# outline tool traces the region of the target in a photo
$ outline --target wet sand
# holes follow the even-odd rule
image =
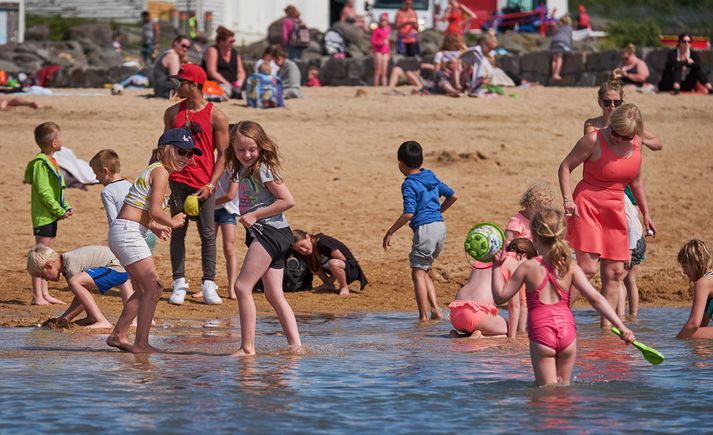
[[[284,156],[285,179],[298,204],[286,214],[292,227],[331,235],[345,242],[358,258],[371,282],[367,288],[342,299],[330,291],[288,293],[288,300],[299,314],[403,311],[416,311],[407,257],[412,233],[406,226],[394,235],[389,252],[380,248],[383,234],[401,212],[400,185],[402,181],[395,158],[397,146],[409,138],[421,142],[426,152],[425,165],[456,190],[460,198],[446,214],[448,237],[445,250],[432,268],[440,303],[445,307],[470,271],[461,245],[469,227],[483,220],[502,224],[518,210],[518,199],[531,181],[549,181],[556,194],[555,206],[561,205],[556,170],[562,158],[581,135],[583,120],[599,113],[595,89],[535,89],[510,91],[518,96],[482,99],[382,95],[382,91],[366,87],[367,96],[356,97],[356,88],[305,89],[306,99],[287,102],[287,109],[263,111],[245,108],[241,101],[219,104],[232,122],[248,119],[259,121],[276,140]],[[148,161],[150,151],[162,130],[162,116],[168,101],[141,98],[136,90],[113,98],[104,90],[106,96],[29,97],[51,107],[35,111],[23,107],[0,113],[2,124],[0,169],[7,180],[0,196],[4,222],[0,244],[0,269],[6,279],[0,297],[0,326],[30,326],[62,312],[64,306],[30,307],[30,280],[25,270],[25,253],[34,244],[30,221],[30,187],[21,183],[26,164],[37,151],[32,132],[37,123],[50,120],[60,123],[65,143],[82,159],[89,160],[98,149],[113,148],[121,155],[123,176],[134,178]],[[713,193],[707,180],[713,166],[708,143],[713,133],[713,98],[695,95],[682,96],[627,94],[627,100],[640,104],[647,127],[662,136],[666,147],[660,152],[645,151],[643,168],[649,205],[659,232],[655,240],[648,239],[648,253],[638,278],[643,306],[688,305],[688,284],[674,260],[678,249],[688,238],[697,237],[713,243],[713,231],[709,223]],[[91,244],[106,244],[107,225],[96,185],[86,191],[67,189],[66,194],[74,209],[74,217],[60,223],[55,248],[60,252]],[[156,313],[157,319],[209,319],[230,317],[237,314],[237,304],[225,298],[222,306],[208,306],[189,300],[180,308],[166,303],[168,289]],[[195,224],[191,224],[187,238],[187,277],[193,290],[200,289],[200,246]],[[172,282],[167,242],[159,242],[155,252],[158,270],[168,288]],[[117,291],[94,296],[111,322],[122,309]],[[217,278],[220,296],[227,296],[225,266],[219,236]],[[64,281],[51,284],[51,294],[69,302],[72,296]],[[260,313],[272,313],[263,295],[254,295]],[[236,244],[239,258],[244,257],[243,231],[239,229]],[[579,169],[573,174],[573,183],[582,175]]]

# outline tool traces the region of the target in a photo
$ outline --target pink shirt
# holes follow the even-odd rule
[[[509,219],[506,225],[505,231],[511,231],[517,234],[517,238],[526,238],[532,241],[532,236],[530,230],[530,219],[524,216],[521,211]]]
[[[416,12],[412,9],[405,11],[401,9],[396,12],[396,27],[401,35],[403,43],[413,43],[417,42],[417,38],[418,28],[411,22],[417,21],[418,19]],[[405,23],[409,23],[401,27],[400,26]]]
[[[384,27],[379,27],[375,28],[372,32],[370,40],[374,53],[390,54],[390,44],[389,39],[391,31],[391,27],[388,25]]]

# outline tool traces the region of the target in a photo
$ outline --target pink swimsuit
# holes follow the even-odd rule
[[[553,349],[558,353],[569,347],[576,338],[576,325],[571,311],[569,307],[569,292],[564,291],[557,281],[551,270],[540,256],[536,258],[546,270],[546,275],[542,282],[534,292],[526,292],[528,311],[528,335],[530,340]],[[548,282],[552,283],[559,293],[560,299],[556,304],[545,304],[540,301],[540,291],[546,286]]]

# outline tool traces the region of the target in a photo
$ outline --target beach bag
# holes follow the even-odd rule
[[[289,40],[289,45],[296,48],[308,48],[311,38],[310,37],[310,32],[308,28],[304,23],[298,22],[292,28]]]
[[[246,98],[248,107],[261,108],[265,108],[284,107],[282,83],[279,78],[260,73],[254,73],[247,78],[246,93]]]

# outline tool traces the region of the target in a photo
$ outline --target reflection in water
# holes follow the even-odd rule
[[[638,352],[598,326],[599,319],[591,310],[577,311],[579,352],[572,387],[535,388],[526,336],[515,339],[448,339],[449,322],[415,323],[411,313],[299,317],[300,327],[306,347],[304,355],[286,352],[278,321],[273,318],[259,319],[257,341],[262,354],[246,358],[231,357],[240,342],[236,319],[201,322],[176,322],[156,327],[156,344],[169,352],[163,354],[131,355],[105,348],[105,336],[66,333],[37,329],[0,329],[0,398],[0,432],[100,432],[109,427],[127,431],[198,432],[214,429],[223,432],[446,432],[532,432],[558,430],[577,432],[640,431],[644,420],[647,427],[669,432],[707,425],[709,386],[713,384],[713,341],[674,341],[674,325],[662,332],[660,318],[668,318],[671,325],[681,324],[688,313],[677,309],[644,310],[635,327],[638,337],[667,355],[663,365],[651,367]]]

